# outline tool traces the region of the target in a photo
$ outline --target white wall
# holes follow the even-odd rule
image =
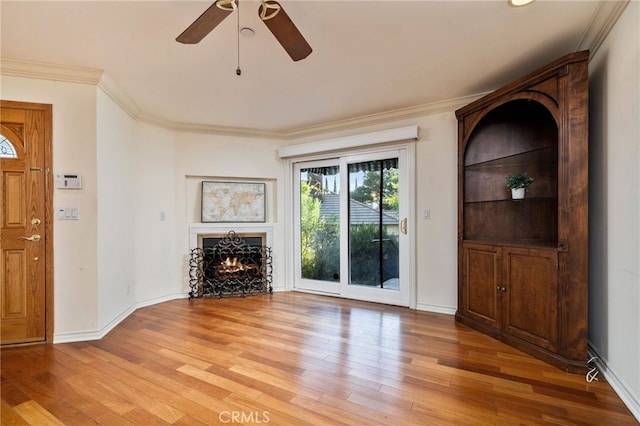
[[[188,281],[189,225],[200,222],[201,212],[200,184],[204,180],[217,180],[259,181],[266,183],[266,223],[253,225],[264,226],[273,226],[273,286],[275,291],[285,289],[284,270],[287,261],[284,255],[284,197],[278,195],[284,193],[285,162],[279,159],[277,151],[282,142],[275,140],[234,136],[210,135],[197,133],[181,132],[176,135],[175,166],[175,225],[176,251],[179,259],[176,268],[181,276],[182,284],[181,291],[188,292]]]
[[[83,190],[54,189],[54,207],[78,207],[80,217],[79,221],[53,221],[54,245],[54,341],[67,336],[75,340],[78,331],[94,330],[98,327],[97,261],[97,185],[96,162],[96,86],[90,85],[6,76],[2,76],[2,99],[49,104],[53,104],[53,172],[82,174]]]
[[[591,346],[606,365],[609,381],[640,420],[640,162],[640,2],[634,1],[629,3],[619,20],[590,62],[590,272],[589,303],[589,337]]]
[[[103,329],[129,312],[134,304],[134,293],[135,289],[134,272],[134,171],[136,147],[135,121],[101,90],[98,88],[97,105],[97,213],[98,309],[98,328]]]
[[[416,218],[417,230],[416,243],[417,265],[416,271],[417,283],[417,309],[454,314],[457,307],[457,189],[457,121],[453,112],[448,112],[421,118],[418,123],[421,128],[421,138],[417,144],[416,161]],[[426,209],[430,209],[430,219],[425,220],[422,213]]]
[[[180,188],[175,179],[175,153],[176,149],[174,132],[157,126],[138,123],[135,142],[131,148],[135,160],[132,183],[135,193],[133,205],[134,222],[133,227],[133,240],[135,256],[135,269],[134,276],[136,304],[141,306],[186,294],[181,285],[181,274],[178,269],[175,226],[177,213],[183,210],[175,203],[176,188]]]

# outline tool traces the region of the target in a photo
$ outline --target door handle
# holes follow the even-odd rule
[[[39,234],[35,234],[29,237],[20,237],[17,239],[22,240],[34,241],[38,241],[42,238],[41,237]]]
[[[400,224],[400,226],[401,232],[406,235],[407,233],[407,218],[403,218]]]

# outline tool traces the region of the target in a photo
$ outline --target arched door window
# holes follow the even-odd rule
[[[16,151],[14,147],[11,143],[4,135],[0,134],[0,158],[17,158],[17,155]]]

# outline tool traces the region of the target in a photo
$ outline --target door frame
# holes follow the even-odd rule
[[[369,287],[351,283],[351,277],[349,271],[351,262],[349,249],[351,228],[350,224],[349,201],[345,206],[345,213],[341,218],[341,227],[346,231],[341,236],[341,246],[345,253],[345,260],[341,274],[345,279],[341,280],[340,295],[346,298],[405,306],[411,306],[411,293],[412,285],[409,279],[409,274],[412,252],[409,248],[410,236],[408,224],[410,214],[409,207],[409,184],[410,168],[408,167],[409,153],[405,147],[395,147],[373,152],[347,154],[341,158],[341,163],[347,171],[341,181],[346,191],[345,199],[350,199],[350,192],[348,166],[356,163],[382,160],[395,157],[398,161],[397,167],[400,171],[400,205],[398,221],[399,230],[398,234],[399,240],[400,253],[398,269],[400,282],[404,284],[397,291],[385,289],[378,287]],[[405,231],[401,231],[401,222],[405,222]]]
[[[311,288],[297,288],[295,284],[297,277],[297,268],[300,263],[295,261],[296,249],[296,227],[298,222],[296,218],[296,199],[295,195],[296,187],[296,164],[304,162],[322,162],[326,160],[339,159],[343,157],[353,157],[369,155],[375,155],[381,152],[406,150],[406,171],[407,181],[404,186],[407,193],[406,208],[408,251],[405,264],[407,270],[405,271],[408,289],[408,305],[400,304],[415,310],[417,305],[416,260],[416,227],[415,212],[416,196],[415,185],[416,173],[415,166],[416,150],[415,141],[404,141],[371,147],[347,149],[336,151],[330,151],[324,154],[315,154],[287,159],[288,172],[285,184],[289,189],[286,200],[287,206],[288,225],[285,230],[288,235],[288,257],[293,259],[289,264],[287,270],[288,278],[286,288],[290,290],[324,295],[343,298],[354,298],[350,295],[334,293]],[[359,298],[356,300],[369,301],[376,303],[389,303],[387,302],[379,302],[366,298]],[[335,285],[341,286],[340,282]]]
[[[43,147],[45,171],[44,180],[44,200],[45,204],[44,209],[45,213],[43,222],[44,240],[45,266],[45,339],[44,343],[52,343],[54,331],[54,300],[53,291],[54,287],[53,260],[53,216],[54,212],[53,205],[52,159],[53,152],[52,145],[52,105],[48,104],[14,101],[4,100],[0,100],[0,111],[3,109],[20,109],[44,112],[44,124]],[[14,344],[3,345],[4,347],[22,345],[19,343]],[[43,344],[41,342],[27,344]]]

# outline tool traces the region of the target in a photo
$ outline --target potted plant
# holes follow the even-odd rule
[[[523,199],[525,193],[529,188],[534,181],[533,177],[530,176],[526,173],[522,173],[520,174],[514,174],[506,176],[506,184],[507,188],[511,189],[512,195],[512,199]]]

